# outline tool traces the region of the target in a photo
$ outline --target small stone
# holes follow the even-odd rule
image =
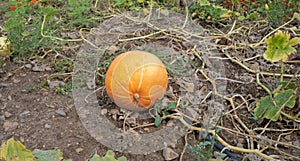
[[[66,117],[64,116],[66,116],[66,112],[62,109],[59,109],[54,112],[59,115]]]
[[[49,95],[49,92],[43,92],[42,95],[43,96],[45,97]]]
[[[124,120],[125,116],[123,115],[119,116],[118,119],[119,121]]]
[[[164,149],[163,150],[163,156],[166,161],[169,161],[174,159],[178,157],[179,155],[179,154],[175,152],[170,148],[166,148]]]
[[[150,132],[150,130],[151,129],[147,128],[142,129],[146,132]]]
[[[8,87],[10,85],[7,83],[0,83],[0,87]]]
[[[117,120],[117,115],[115,114],[111,116],[113,117],[112,118],[115,120]]]
[[[55,106],[51,104],[46,104],[46,107],[51,108],[55,108]]]
[[[128,117],[126,120],[126,122],[128,122],[130,124],[135,124],[136,122],[136,118],[132,117]]]
[[[7,105],[6,101],[5,103],[3,103],[2,107],[0,104],[0,110],[4,110],[7,106]]]
[[[78,154],[79,153],[82,152],[84,149],[80,147],[75,150]]]
[[[25,73],[21,73],[20,76],[22,77],[26,77],[28,75]]]
[[[13,83],[16,84],[20,82],[22,80],[18,79],[13,79]]]
[[[51,127],[51,125],[47,124],[46,123],[44,127],[47,129],[50,129]]]
[[[10,100],[12,100],[12,96],[10,94],[8,97],[8,100],[12,101]]]
[[[4,115],[0,115],[0,121],[5,121],[5,116]]]
[[[55,80],[53,81],[48,81],[48,85],[50,89],[56,88],[64,85],[65,83],[63,81]]]
[[[110,114],[115,115],[120,113],[121,112],[117,109],[112,109],[110,112]]]
[[[26,110],[19,115],[19,116],[23,116],[29,114],[31,112],[28,110]]]
[[[11,114],[11,113],[6,111],[5,113],[4,111],[4,116],[7,118],[11,117],[13,114]]]
[[[3,127],[5,132],[10,131],[8,130],[13,130],[17,129],[19,124],[17,123],[19,122],[15,122],[8,121],[4,122]]]
[[[20,137],[20,140],[23,144],[25,140],[23,137]]]
[[[166,126],[169,127],[173,126],[174,124],[175,123],[171,120],[167,122]]]
[[[102,109],[101,112],[102,115],[106,115],[108,112],[108,110],[106,109]]]
[[[45,68],[43,66],[39,66],[35,65],[32,69],[32,71],[37,72],[41,72],[45,71]]]
[[[25,64],[24,66],[29,69],[33,68],[32,67],[32,65],[30,64]]]

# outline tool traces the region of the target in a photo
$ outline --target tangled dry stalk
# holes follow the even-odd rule
[[[184,114],[180,112],[180,106],[177,107],[174,114],[162,117],[165,119],[169,118],[178,120],[192,131],[198,131],[207,132],[212,135],[216,136],[218,142],[220,142],[224,147],[237,152],[255,154],[265,160],[272,160],[282,158],[290,158],[300,160],[300,158],[292,154],[288,154],[281,149],[279,145],[289,148],[300,150],[300,147],[292,144],[280,141],[283,136],[287,135],[300,130],[300,129],[295,126],[294,128],[290,128],[276,129],[269,127],[271,120],[263,127],[256,127],[252,129],[245,123],[243,121],[238,114],[237,110],[245,109],[250,113],[252,109],[249,105],[249,101],[255,99],[252,97],[248,98],[248,95],[244,93],[229,95],[220,94],[217,90],[216,80],[210,78],[204,70],[206,64],[204,62],[201,56],[197,50],[187,49],[186,53],[192,52],[203,64],[197,68],[197,73],[203,76],[206,81],[210,82],[212,89],[210,90],[210,94],[222,98],[229,103],[224,112],[222,117],[227,117],[231,119],[231,124],[236,129],[232,129],[219,125],[215,127],[225,131],[234,135],[249,139],[249,148],[244,148],[231,145],[222,138],[216,131],[216,129],[208,130],[204,128],[191,125],[184,120]],[[274,76],[278,77],[282,74],[265,71],[257,71],[244,64],[244,62],[254,61],[262,55],[256,55],[250,58],[244,57],[243,61],[236,58],[225,50],[231,49],[238,50],[247,50],[248,46],[253,49],[260,48],[261,50],[264,39],[279,29],[284,27],[294,20],[294,17],[292,20],[274,30],[268,34],[258,42],[250,45],[243,44],[225,45],[218,45],[224,52],[224,57],[218,59],[229,60],[237,65],[253,76],[254,81],[257,73],[264,76]],[[129,42],[135,40],[153,39],[153,37],[167,37],[170,39],[178,39],[175,41],[187,41],[182,37],[178,37],[177,35],[173,35],[172,32],[178,33],[182,32],[189,33],[188,31],[181,30],[170,28],[169,31],[164,29],[163,30],[146,21],[141,22],[141,20],[136,19],[123,15],[134,22],[139,23],[146,23],[148,27],[153,28],[156,32],[139,36],[135,36],[135,33],[130,33],[126,34],[133,37],[119,39],[117,43]],[[190,33],[190,35],[203,39],[209,39],[214,40],[225,39],[232,40],[233,35],[242,31],[245,32],[259,32],[257,31],[253,31],[250,27],[244,26],[235,29],[236,21],[235,22],[228,33],[212,33],[211,36],[201,36]],[[81,39],[69,40],[48,36],[43,34],[43,28],[46,17],[44,17],[41,33],[44,37],[64,41],[84,41],[96,47],[93,43],[86,39],[82,33],[83,29],[80,31]],[[264,134],[270,131],[280,133],[277,139],[270,139],[266,136]],[[278,155],[268,155],[264,153],[268,148],[278,152]],[[283,74],[283,77],[292,78],[299,78],[300,74]],[[132,127],[130,130],[154,125],[154,123]],[[262,144],[258,146],[260,148],[255,148],[254,143],[262,143],[261,139],[272,144]],[[123,129],[125,130],[125,124],[127,116],[124,120]],[[185,148],[184,148],[181,154],[181,159],[184,154]],[[198,100],[204,103],[208,96],[202,100]],[[200,121],[191,117],[196,122]],[[186,137],[185,138],[187,147],[188,146]],[[228,78],[228,81],[235,81]],[[238,102],[237,100],[241,100],[242,102]],[[114,15],[119,17],[119,14]],[[182,49],[182,46],[177,48]],[[179,97],[178,102],[181,101]]]

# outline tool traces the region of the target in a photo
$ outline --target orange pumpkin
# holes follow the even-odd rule
[[[167,71],[164,65],[159,58],[152,54],[147,52],[141,51],[130,51],[122,54],[116,57],[111,64],[106,74],[105,84],[108,95],[115,103],[117,106],[131,110],[138,111],[142,111],[148,109],[164,96],[166,92],[167,87],[168,83],[168,76]]]

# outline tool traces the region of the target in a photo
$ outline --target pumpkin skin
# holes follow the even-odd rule
[[[160,99],[165,95],[168,84],[168,76],[167,71],[164,65],[159,58],[152,54],[147,52],[141,51],[128,51],[116,57],[111,64],[106,74],[105,82],[106,90],[108,95],[114,102],[118,106],[129,110],[138,111],[143,111],[150,108],[152,106]]]

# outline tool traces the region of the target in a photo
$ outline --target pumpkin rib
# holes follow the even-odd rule
[[[123,86],[125,85],[121,85],[123,84],[118,81],[116,81],[119,86],[126,92],[130,94],[132,94],[132,92],[128,89],[125,87]]]
[[[143,79],[145,66],[144,61],[144,57],[146,56],[143,56],[143,60],[142,67],[139,67],[142,69],[139,83],[137,91],[140,91],[141,86]],[[136,69],[135,73],[137,71]]]

